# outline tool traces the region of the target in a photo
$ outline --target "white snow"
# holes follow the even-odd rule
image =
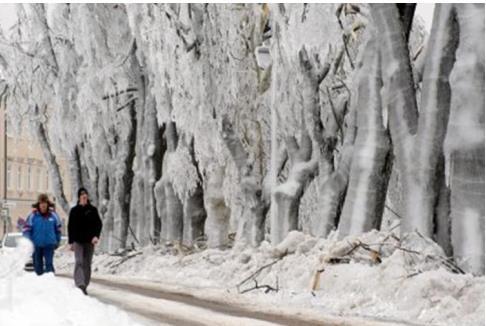
[[[395,234],[373,231],[357,237],[348,237],[338,242],[333,233],[329,239],[317,239],[294,230],[277,248],[264,241],[258,249],[248,249],[244,251],[211,249],[189,254],[175,248],[149,247],[142,249],[143,254],[127,259],[125,263],[114,267],[122,257],[103,254],[95,256],[95,269],[98,275],[116,274],[116,278],[140,279],[155,281],[162,286],[190,293],[197,296],[235,303],[257,309],[273,309],[305,315],[330,315],[359,317],[400,321],[412,321],[425,324],[452,325],[475,325],[484,324],[484,277],[475,277],[470,274],[463,275],[450,272],[435,258],[443,256],[442,249],[432,241],[413,233],[398,241]],[[274,265],[262,271],[257,278],[260,285],[265,284],[276,287],[278,282],[279,291],[266,293],[262,290],[239,294],[236,288],[237,284],[262,266],[278,259]],[[334,264],[328,263],[332,257],[337,257],[347,252],[358,241],[369,244],[371,248],[380,252],[381,263],[375,264],[372,252],[359,248],[352,252],[350,263]],[[73,259],[72,255],[62,255],[58,260],[58,267],[70,272]],[[251,288],[254,282],[241,285],[240,290]],[[409,253],[407,249],[416,250],[419,254]],[[316,272],[325,269],[321,274]]]
[[[176,318],[183,318],[188,324],[197,323],[197,324],[225,326],[241,325],[264,326],[277,326],[277,324],[248,318],[232,316],[184,303],[158,298],[157,299],[132,293],[124,292],[122,294],[117,290],[106,287],[96,287],[94,291],[97,295],[116,301],[120,302],[125,306],[129,306],[139,310],[147,311],[153,314],[161,314],[165,316]],[[158,322],[156,325],[160,325]]]
[[[0,325],[31,326],[63,326],[67,325],[74,326],[90,326],[94,325],[113,326],[133,326],[140,325],[125,312],[113,306],[104,304],[93,298],[83,295],[79,289],[75,288],[71,280],[60,279],[51,273],[38,276],[33,273],[24,272],[23,267],[26,260],[30,255],[32,247],[26,239],[14,252],[0,254]]]

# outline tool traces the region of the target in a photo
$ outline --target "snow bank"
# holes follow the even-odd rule
[[[71,281],[57,278],[51,272],[40,277],[32,273],[23,272],[23,267],[26,260],[30,255],[32,248],[29,242],[25,241],[12,253],[0,255],[0,325],[35,326],[62,326],[66,325],[75,326],[89,326],[93,325],[116,326],[127,326],[138,325],[124,312],[114,307],[102,303],[95,299],[83,295],[79,289],[75,288]]]
[[[116,326],[127,326],[138,325],[124,312],[115,307],[104,304],[95,299],[86,296],[73,286],[70,281],[57,278],[51,273],[39,277],[32,273],[26,274],[11,280],[4,278],[0,279],[0,325],[57,326],[69,325],[74,326],[89,326],[93,325]],[[12,286],[13,294],[11,298],[5,296],[8,286]]]
[[[242,251],[210,249],[190,254],[161,247],[146,247],[140,252],[133,252],[124,257],[102,254],[95,257],[95,271],[99,274],[115,274],[139,279],[154,280],[172,287],[176,286],[194,294],[219,293],[220,298],[239,301],[243,304],[258,306],[277,306],[283,310],[294,309],[336,315],[365,317],[443,325],[484,325],[484,277],[475,277],[469,274],[453,273],[454,265],[444,257],[442,249],[429,239],[415,233],[409,234],[401,239],[392,233],[373,231],[359,236],[337,240],[334,234],[327,239],[318,239],[293,230],[281,244],[275,247],[266,242],[256,249],[246,249]],[[236,286],[245,279],[250,279],[238,287],[240,291],[253,288],[255,284],[251,275],[265,265],[270,266],[261,270],[255,278],[259,285],[267,285],[280,291],[251,290],[241,295]],[[72,269],[73,258],[69,255],[62,255],[58,260],[58,267],[68,270]]]

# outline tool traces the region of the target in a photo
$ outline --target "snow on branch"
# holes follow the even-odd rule
[[[331,60],[327,57],[324,63],[325,64],[321,64],[320,59],[318,54],[316,53],[313,58],[310,57],[304,45],[299,52],[299,58],[301,66],[306,74],[312,81],[318,85],[323,81],[329,72],[331,65]],[[331,51],[329,47],[329,55]]]

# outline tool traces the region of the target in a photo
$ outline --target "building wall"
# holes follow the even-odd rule
[[[32,209],[32,204],[36,202],[38,195],[42,193],[47,193],[50,199],[55,202],[55,198],[52,192],[51,180],[44,159],[41,149],[36,140],[32,138],[27,129],[23,128],[21,134],[14,134],[7,124],[6,137],[5,136],[5,110],[0,108],[0,186],[0,202],[7,198],[10,220],[9,231],[17,231],[16,225],[19,218],[26,218]],[[63,181],[64,190],[68,200],[72,199],[71,198],[69,179],[67,176],[66,161],[61,157],[57,155]],[[65,224],[67,213],[63,211],[61,207],[57,206],[56,210]],[[5,228],[4,221],[0,218],[0,238],[2,237]],[[7,150],[5,151],[5,141]]]

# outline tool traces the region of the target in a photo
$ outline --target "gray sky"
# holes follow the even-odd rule
[[[428,33],[430,33],[433,17],[434,8],[435,4],[431,3],[417,3],[416,13],[422,17],[425,23],[425,28]]]
[[[0,25],[4,31],[8,30],[16,21],[17,16],[16,18],[15,4],[2,4],[4,3],[0,4]]]

